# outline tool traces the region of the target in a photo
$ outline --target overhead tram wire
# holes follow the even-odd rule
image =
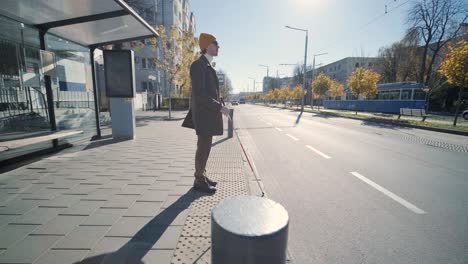
[[[392,8],[388,9],[389,3],[389,2],[393,2],[390,0],[385,4],[385,11],[384,13],[379,15],[372,19],[368,22],[360,27],[360,29],[356,32],[362,32],[366,27],[382,18],[388,14],[398,9],[404,5],[411,1],[412,0],[407,0],[403,2]],[[342,39],[331,42],[325,48],[321,49],[315,53],[320,53],[325,51],[329,48],[333,47],[340,42],[344,40]],[[299,61],[303,61],[303,58],[299,59],[297,60]],[[393,0],[395,3],[397,0]]]
[[[384,13],[379,15],[372,19],[368,22],[360,27],[360,29],[356,32],[361,32],[367,28],[370,24],[374,23],[382,18],[388,14],[398,9],[404,5],[411,1],[412,0],[407,0],[403,2],[392,8],[388,9],[388,4],[384,5],[386,6],[385,12]],[[334,47],[337,43],[342,41],[344,39],[340,39],[330,43],[324,48],[316,52],[319,53],[320,53],[331,47]],[[393,1],[396,2],[395,0]]]

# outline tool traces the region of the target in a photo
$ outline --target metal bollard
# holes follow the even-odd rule
[[[228,138],[232,138],[233,136],[233,115],[234,109],[229,109],[228,127]]]
[[[212,236],[212,249],[211,264],[286,264],[286,255],[288,232],[289,217],[287,212],[283,206],[269,199],[255,196],[236,196],[226,198],[212,210],[211,218],[212,222],[211,226]]]

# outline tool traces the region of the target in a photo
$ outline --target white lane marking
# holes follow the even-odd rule
[[[300,140],[299,139],[289,134],[286,134],[287,136],[296,141]]]
[[[331,159],[331,157],[314,148],[308,145],[306,145],[306,147],[318,154],[326,159]]]
[[[283,130],[277,127],[275,127],[275,129],[281,132]]]
[[[350,172],[351,174],[378,190],[403,206],[417,214],[426,214],[426,212],[407,201],[395,194],[381,186],[370,180],[365,177],[357,172]]]
[[[265,119],[259,118],[261,121],[270,126],[273,126],[273,124],[264,120]]]

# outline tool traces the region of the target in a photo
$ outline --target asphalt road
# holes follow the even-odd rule
[[[369,122],[304,113],[297,125],[298,112],[251,105],[235,106],[235,128],[257,174],[261,179],[268,197],[284,205],[290,216],[289,250],[295,264],[312,263],[386,263],[397,264],[422,263],[427,264],[468,263],[468,137],[459,136],[408,128],[397,127]]]

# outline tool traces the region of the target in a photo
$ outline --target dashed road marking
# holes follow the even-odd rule
[[[286,134],[287,136],[296,141],[300,140],[299,139],[289,134]]]
[[[313,151],[326,159],[331,159],[331,157],[316,149],[309,145],[306,145],[307,148]]]
[[[426,214],[426,212],[419,208],[402,198],[388,190],[374,182],[368,179],[362,175],[357,172],[350,172],[352,175],[363,181],[369,185],[373,187],[384,194],[405,207],[410,210],[417,214]]]

